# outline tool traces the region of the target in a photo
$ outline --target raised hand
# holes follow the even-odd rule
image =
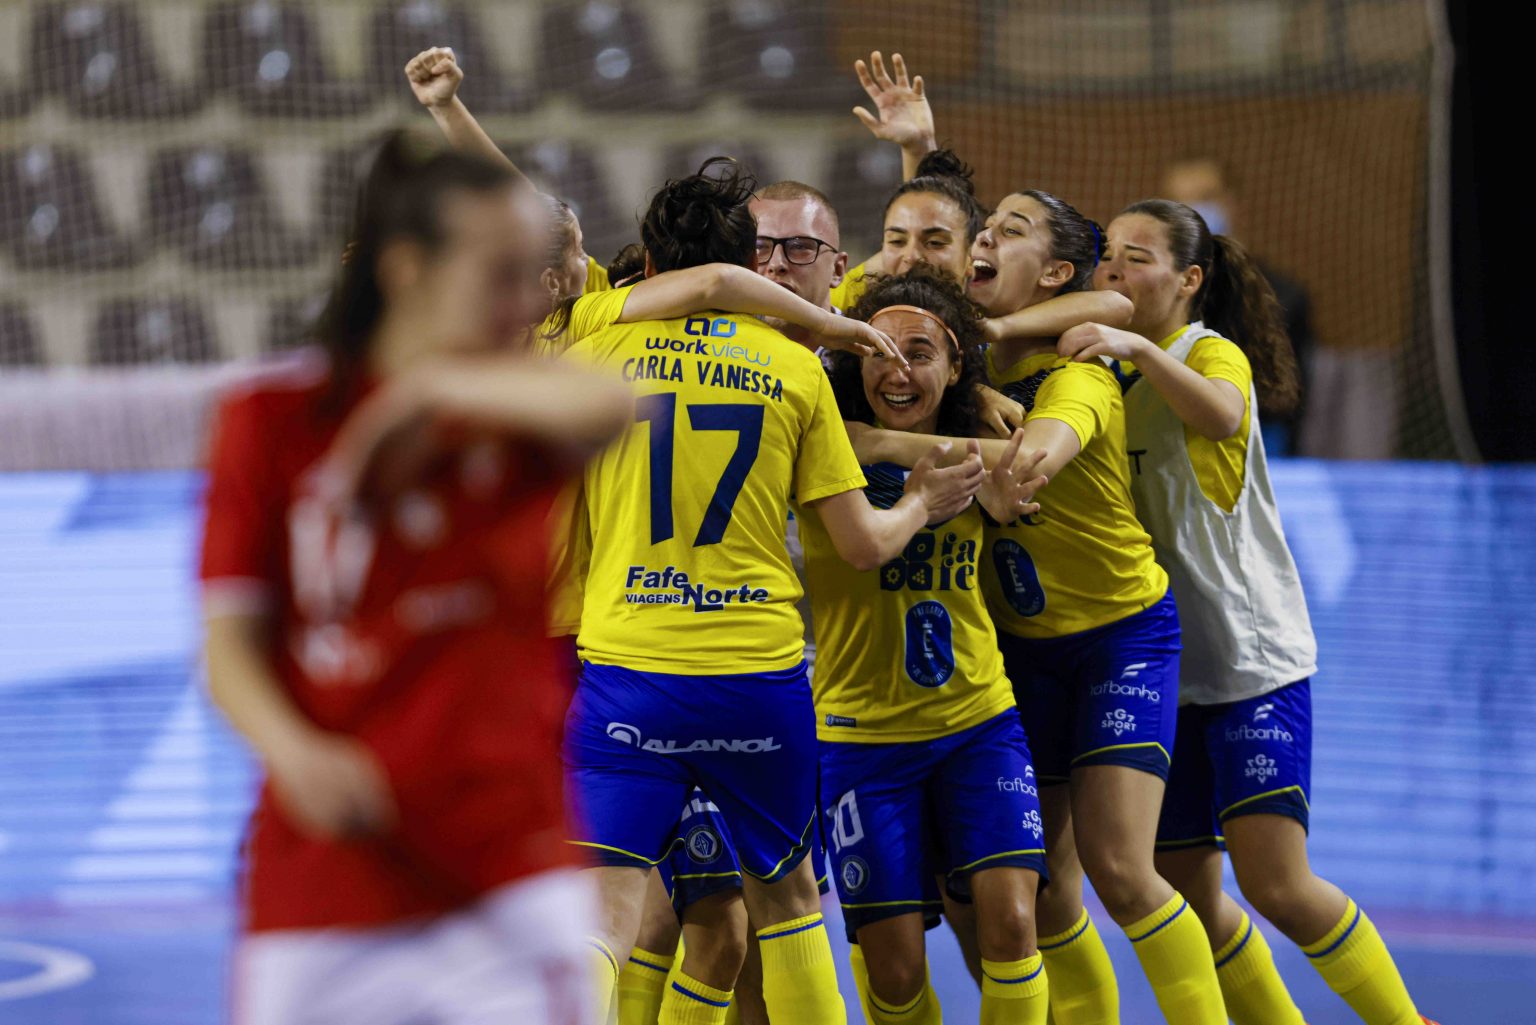
[[[972,439],[967,442],[967,457],[953,466],[938,468],[937,464],[950,450],[952,443],[947,442],[936,445],[915,464],[905,483],[904,493],[919,496],[928,511],[928,524],[939,523],[954,517],[967,508],[988,476],[982,461],[979,443]]]
[[[1047,478],[1035,472],[1049,454],[1043,449],[1021,456],[1020,452],[1025,432],[1020,429],[1013,432],[1002,458],[987,475],[976,496],[993,520],[1005,524],[1039,511],[1040,505],[1033,501],[1035,494],[1048,483]]]
[[[428,108],[445,107],[451,104],[464,77],[463,71],[457,64],[453,49],[445,47],[434,47],[420,53],[408,62],[404,70],[414,95],[422,105]]]
[[[893,77],[888,73],[881,52],[874,51],[868,64],[861,59],[854,63],[861,84],[875,105],[878,117],[861,107],[852,108],[855,114],[877,139],[892,142],[920,156],[936,147],[934,122],[921,75],[910,79],[901,54],[892,54]]]

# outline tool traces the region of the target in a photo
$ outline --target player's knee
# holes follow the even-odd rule
[[[1244,897],[1258,913],[1284,933],[1290,934],[1299,926],[1304,924],[1307,911],[1302,882],[1294,873],[1250,870],[1236,872],[1239,887]]]
[[[884,1004],[891,1006],[905,1005],[916,999],[927,984],[927,967],[925,959],[920,956],[888,956],[867,960],[868,974],[872,993]]]
[[[1011,961],[1023,959],[1035,951],[1037,931],[1033,909],[1018,903],[1001,908],[989,909],[980,915],[978,925],[979,940],[982,956],[995,961]]]
[[[1118,920],[1137,914],[1144,907],[1148,891],[1155,887],[1155,873],[1148,858],[1137,857],[1133,852],[1116,849],[1082,850],[1080,854],[1088,879],[1107,910]]]

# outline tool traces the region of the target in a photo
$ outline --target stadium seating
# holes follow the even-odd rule
[[[690,144],[685,147],[670,146],[665,148],[662,171],[665,178],[674,178],[696,173],[705,160],[717,156],[731,156],[762,185],[776,180],[773,164],[761,146],[736,140],[725,141],[708,141]]]
[[[438,45],[453,48],[456,60],[467,73],[458,95],[476,115],[520,113],[530,109],[535,98],[533,91],[513,84],[499,68],[486,41],[486,34],[472,12],[462,5],[430,0],[406,0],[384,5],[373,14],[371,24],[370,85],[384,92],[403,90],[402,68],[418,52]]]
[[[6,368],[42,365],[46,362],[40,342],[27,309],[19,303],[0,303],[0,367]]]
[[[200,363],[219,359],[220,355],[211,324],[201,306],[192,300],[128,298],[108,301],[98,313],[90,342],[90,361],[96,365],[116,366],[164,363]]]
[[[834,68],[826,42],[826,30],[821,5],[787,0],[718,0],[707,9],[705,32],[712,45],[705,49],[704,76],[710,88],[736,92],[750,106],[768,109],[825,109],[836,102],[829,98],[845,92],[850,105],[863,95],[844,70]]]
[[[59,1],[38,6],[34,13],[30,38],[32,76],[44,92],[64,97],[75,115],[94,118],[166,118],[184,116],[202,102],[198,91],[170,83],[160,68],[133,6],[121,3],[87,3]]]
[[[0,154],[0,238],[18,269],[26,270],[71,270],[76,271],[121,269],[137,262],[141,254],[109,224],[99,204],[89,171],[81,157],[71,150],[38,144]]]
[[[571,205],[582,225],[586,249],[604,263],[622,246],[638,238],[637,222],[619,213],[594,153],[587,147],[563,141],[551,140],[524,147],[504,146],[514,161],[541,189],[561,198]]]
[[[600,0],[578,3],[562,3],[545,8],[542,17],[540,52],[545,56],[553,87],[572,92],[584,105],[595,110],[631,110],[656,111],[687,109],[697,100],[673,82],[662,65],[650,36],[648,24],[637,10],[627,4]]]
[[[204,20],[202,55],[205,80],[211,92],[233,94],[246,111],[257,116],[304,118],[344,117],[354,115],[372,102],[370,91],[357,83],[341,81],[330,71],[310,12],[296,3],[273,3],[267,0],[239,0],[212,8]]]
[[[288,267],[301,264],[313,254],[313,244],[281,224],[272,201],[264,189],[251,153],[215,145],[166,151],[155,158],[147,186],[146,203],[149,210],[152,235],[161,244],[179,249],[184,259],[195,266],[222,270]]]

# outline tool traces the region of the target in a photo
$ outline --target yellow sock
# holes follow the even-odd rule
[[[851,973],[855,982],[856,989],[866,1022],[871,1024],[875,1021],[869,998],[869,984],[867,968],[861,945],[855,943],[850,945],[850,957]]]
[[[587,941],[590,952],[589,970],[594,987],[593,1021],[606,1022],[612,1008],[620,971],[615,956],[606,943],[596,937],[588,936]]]
[[[1118,988],[1110,958],[1086,908],[1077,923],[1064,933],[1039,938],[1039,948],[1050,977],[1050,1012],[1053,1025],[1120,1025]]]
[[[732,996],[731,991],[715,989],[681,972],[668,986],[660,1008],[660,1025],[724,1025]]]
[[[764,999],[771,1020],[802,1025],[846,1025],[846,1012],[837,985],[836,971],[822,917],[820,912],[773,925],[757,931],[762,956]]]
[[[1172,1025],[1227,1025],[1228,1020],[1208,940],[1196,914],[1180,894],[1176,893],[1163,907],[1125,929],[1165,1018]]]
[[[1319,940],[1302,948],[1326,983],[1344,1000],[1367,1025],[1420,1025],[1420,1019],[1393,960],[1374,925],[1351,899],[1341,920]]]
[[[668,978],[674,962],[673,957],[634,948],[619,976],[617,985],[618,1025],[656,1025]]]
[[[1048,997],[1047,976],[1041,955],[1037,953],[1022,960],[1006,962],[996,962],[982,958],[983,975],[980,1025],[1044,1025],[1048,1012]]]
[[[1234,936],[1214,953],[1218,978],[1227,1011],[1235,1025],[1304,1025],[1302,1016],[1291,997],[1274,964],[1272,953],[1263,935],[1245,912]]]
[[[740,1005],[738,1001],[733,998],[724,1018],[724,1025],[740,1025]]]

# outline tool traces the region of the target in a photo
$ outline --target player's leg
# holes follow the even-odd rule
[[[1312,872],[1306,849],[1310,789],[1311,713],[1310,682],[1304,680],[1257,698],[1232,704],[1211,741],[1218,766],[1218,802],[1222,807],[1222,824],[1239,887],[1252,906],[1302,949],[1325,980],[1368,1025],[1416,1025],[1420,1020],[1389,952],[1371,921],[1340,889]]]
[[[636,940],[620,975],[617,989],[618,1025],[656,1025],[669,973],[673,968],[681,927],[664,878],[664,861],[649,881]]]
[[[941,875],[937,880],[943,905],[943,915],[955,937],[968,971],[979,989],[982,983],[981,956],[977,936],[977,921],[974,903],[969,894],[963,899],[948,890]]]
[[[857,944],[867,972],[869,990],[865,1007],[866,1016],[873,1025],[887,1025],[891,1023],[937,1023],[941,1021],[941,1011],[930,983],[926,958],[924,916],[920,910],[905,913],[872,921],[859,927],[856,933]]]
[[[1173,758],[1158,827],[1156,869],[1192,906],[1206,930],[1228,1014],[1237,1025],[1301,1025],[1302,1017],[1278,973],[1263,934],[1255,929],[1246,913],[1223,890],[1224,844],[1217,815],[1215,765],[1210,754],[1210,744],[1218,743],[1222,706],[1204,707],[1188,705],[1181,707]]]
[[[747,916],[740,889],[730,888],[715,891],[689,903],[684,912],[681,962],[667,986],[660,1013],[660,1025],[701,1025],[724,1022],[732,1000],[733,992],[746,952]]]
[[[1227,1020],[1211,951],[1198,917],[1188,904],[1155,870],[1154,855],[1159,817],[1176,731],[1179,636],[1175,609],[1170,595],[1143,613],[1077,637],[1080,643],[1077,673],[1079,685],[1071,788],[1076,845],[1088,878],[1112,918],[1126,931],[1166,1019],[1183,1025],[1226,1025]]]

